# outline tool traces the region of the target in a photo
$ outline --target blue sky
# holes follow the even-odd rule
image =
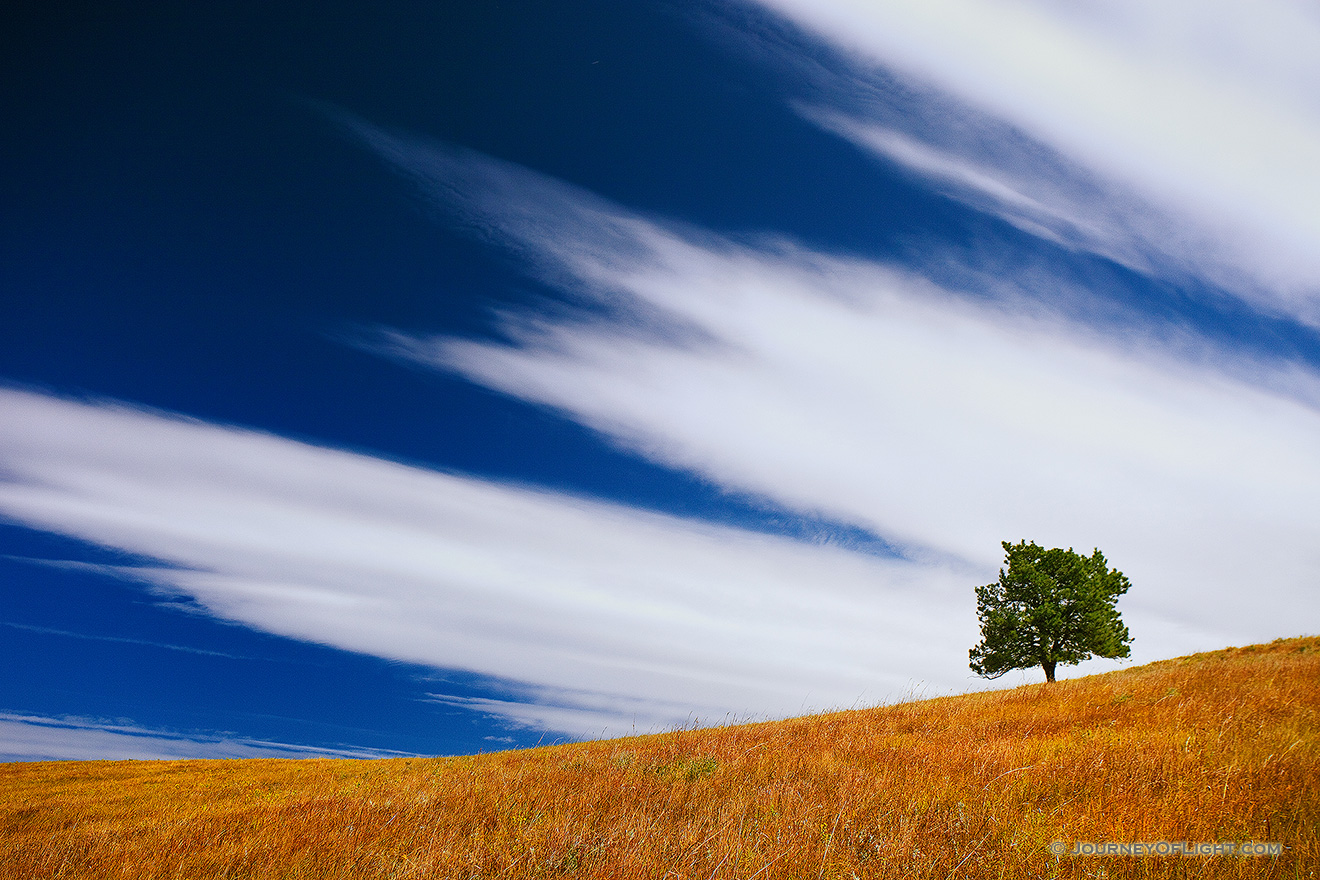
[[[454,754],[811,711],[985,687],[966,667],[977,634],[973,587],[996,576],[1003,539],[1102,550],[1134,583],[1119,607],[1135,638],[1133,662],[1316,631],[1320,590],[1320,14],[1303,2],[1052,3],[1045,0],[570,2],[129,4],[39,9],[7,31],[0,285],[0,758]]]

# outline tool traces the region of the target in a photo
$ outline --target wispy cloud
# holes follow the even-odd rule
[[[874,154],[902,166],[959,202],[999,217],[1022,231],[1070,249],[1089,251],[1145,273],[1207,274],[1205,264],[1193,265],[1199,250],[1211,250],[1212,244],[1204,234],[1199,241],[1188,241],[1191,233],[1171,244],[1165,236],[1151,234],[1176,222],[1148,202],[1066,164],[1048,161],[1018,138],[1008,137],[993,154],[986,155],[987,126],[959,124],[952,133],[909,118],[898,128],[889,121],[872,120],[862,113],[852,113],[801,103],[796,108],[803,117]]]
[[[832,43],[856,60],[855,77],[839,76],[817,96],[824,104],[806,107],[806,115],[867,149],[952,186],[957,193],[1020,224],[1027,217],[1043,229],[1118,259],[1146,266],[1156,257],[1164,268],[1219,283],[1261,308],[1320,325],[1320,178],[1313,171],[1320,148],[1320,13],[1313,4],[1288,0],[1257,2],[1137,2],[1058,4],[1027,0],[943,0],[917,4],[888,0],[757,0]],[[896,74],[943,97],[946,115],[905,121],[895,116],[880,91],[867,89],[868,70]]]
[[[980,572],[994,569],[1000,540],[1028,537],[1057,546],[1100,547],[1138,583],[1128,603],[1138,631],[1169,647],[1268,638],[1288,632],[1317,605],[1320,469],[1317,377],[1303,367],[1241,356],[1194,336],[1079,326],[1013,289],[1015,284],[1067,285],[1058,278],[989,279],[991,297],[963,296],[904,270],[819,254],[780,241],[751,246],[640,217],[522,169],[373,132],[369,140],[469,223],[504,237],[548,279],[596,306],[577,314],[516,312],[500,324],[508,343],[391,333],[390,350],[528,400],[553,406],[643,455],[789,507],[860,525],[903,546],[911,561],[955,560]],[[500,186],[464,189],[465,181],[500,178]],[[539,215],[537,199],[553,199]]]
[[[39,626],[0,621],[0,626],[41,634],[84,640],[105,642],[115,644],[126,644],[228,659],[251,659],[228,653],[177,645],[150,640],[81,633]],[[96,566],[97,573],[105,573],[104,567]],[[116,572],[117,577],[122,573]]]
[[[0,761],[83,760],[159,760],[217,758],[376,758],[399,757],[406,753],[360,748],[322,748],[233,737],[183,733],[147,728],[131,724],[76,717],[53,717],[0,713]]]
[[[806,709],[900,696],[920,681],[937,690],[961,689],[970,683],[964,656],[975,630],[968,585],[988,572],[949,564],[914,564],[673,518],[578,498],[436,472],[271,436],[111,404],[78,402],[15,390],[0,390],[0,513],[14,521],[161,561],[159,565],[123,567],[120,574],[192,598],[212,614],[277,634],[436,667],[468,670],[522,684],[520,692],[471,707],[521,724],[545,724],[571,736],[615,734],[737,717],[795,714]]]

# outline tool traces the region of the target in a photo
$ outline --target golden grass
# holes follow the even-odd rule
[[[457,758],[347,761],[56,762],[0,765],[0,874],[7,878],[465,878],[526,877],[657,878],[770,878],[1312,877],[1320,867],[1320,637],[1208,653],[1083,679],[789,720]],[[1278,856],[1054,856],[1047,849],[1053,841],[1273,841],[1287,848]]]

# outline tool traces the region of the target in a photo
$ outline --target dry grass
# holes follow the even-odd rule
[[[1205,654],[1079,680],[776,722],[450,759],[36,763],[0,765],[0,860],[4,877],[253,878],[513,877],[697,878],[1204,877],[1312,877],[1320,864],[1320,638],[1304,638]],[[1287,847],[1279,857],[1055,857],[1047,849],[1053,841],[1278,841]]]

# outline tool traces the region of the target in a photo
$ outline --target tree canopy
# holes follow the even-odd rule
[[[1093,656],[1112,658],[1129,657],[1131,637],[1115,606],[1119,597],[1131,586],[1124,573],[1110,567],[1098,548],[1088,558],[1069,549],[1047,549],[1025,541],[1015,544],[1003,542],[1006,566],[996,582],[975,588],[983,641],[969,651],[972,670],[982,677],[995,678],[1012,670],[1042,666],[1048,681],[1055,681],[1055,666],[1076,664]]]

